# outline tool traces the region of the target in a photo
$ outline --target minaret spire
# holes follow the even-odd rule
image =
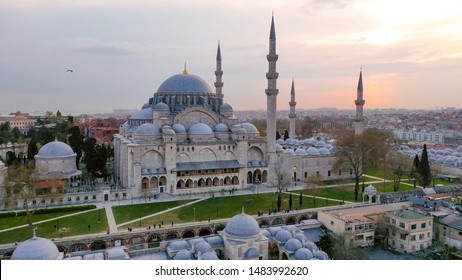
[[[220,42],[218,42],[217,54],[216,59],[216,72],[215,70],[216,81],[214,84],[216,88],[216,96],[218,100],[218,106],[222,104],[223,104],[223,100],[224,96],[222,92],[222,88],[224,83],[222,81],[222,77],[223,73],[222,68],[222,60],[221,55]]]
[[[272,15],[269,42],[269,54],[266,56],[269,64],[266,75],[268,82],[268,86],[265,92],[267,96],[267,159],[269,172],[268,177],[268,182],[273,182],[276,177],[276,171],[278,164],[275,147],[276,133],[276,122],[277,100],[278,89],[277,88],[277,82],[278,74],[276,71],[276,63],[278,59],[278,55],[276,53],[276,39],[274,19],[274,14]]]
[[[364,124],[363,107],[365,103],[365,101],[363,98],[363,89],[362,72],[362,68],[361,66],[360,73],[358,82],[357,93],[357,99],[355,100],[356,110],[356,115],[354,119],[354,123],[355,135],[359,135],[363,133],[364,129]]]
[[[289,138],[294,139],[296,138],[295,129],[295,122],[296,118],[295,107],[297,103],[296,104],[295,98],[295,94],[294,79],[292,79],[291,95],[291,99],[289,103],[290,107],[289,120]]]

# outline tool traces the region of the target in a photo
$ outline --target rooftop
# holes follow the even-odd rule
[[[426,216],[411,210],[399,210],[401,211],[397,211],[393,212],[393,215],[408,220],[413,220],[420,219],[428,217]]]

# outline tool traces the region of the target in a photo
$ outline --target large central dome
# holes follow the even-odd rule
[[[156,93],[165,94],[213,94],[212,88],[208,85],[206,81],[199,77],[195,75],[190,74],[186,72],[182,74],[174,75],[163,82],[158,89]]]

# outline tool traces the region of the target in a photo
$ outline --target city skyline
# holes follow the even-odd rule
[[[203,78],[213,87],[217,44],[220,40],[223,60],[223,90],[225,101],[233,105],[235,110],[263,109],[267,106],[265,93],[267,65],[266,57],[271,14],[274,10],[277,40],[279,83],[278,110],[288,110],[292,77],[295,81],[297,109],[311,109],[325,107],[353,110],[359,71],[362,66],[363,72],[365,108],[387,108],[432,109],[436,107],[461,107],[462,102],[460,81],[462,58],[462,4],[450,0],[440,1],[436,7],[433,1],[356,1],[352,0],[306,1],[207,1],[173,1],[167,2],[141,0],[131,1],[80,1],[76,3],[61,3],[54,1],[7,1],[0,12],[0,49],[3,55],[0,59],[0,112],[22,111],[107,112],[122,108],[140,108],[156,91],[160,84],[170,76],[181,73],[185,62],[189,72]]]

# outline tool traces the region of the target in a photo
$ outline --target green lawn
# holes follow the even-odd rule
[[[342,200],[354,202],[354,186],[345,186],[343,187],[329,187],[313,189],[307,189],[296,192],[301,192],[304,194]],[[388,182],[384,184],[382,183],[377,184],[373,184],[379,193],[384,192],[384,187],[386,192],[393,192],[393,183],[388,183]],[[400,183],[400,187],[398,191],[410,190],[414,189],[413,186],[408,186]],[[360,184],[359,195],[359,199],[362,200],[361,194],[362,188],[362,184]],[[369,184],[364,184],[366,188]]]
[[[27,224],[27,218],[24,214],[24,216],[12,217],[6,217],[0,218],[0,230]],[[56,213],[40,214],[36,214],[32,215],[32,221],[35,222],[41,221],[57,217],[64,215],[80,212],[80,211],[75,210],[77,211],[60,212]]]
[[[262,194],[254,195],[231,196],[221,197],[214,197],[198,203],[186,206],[181,208],[164,214],[141,220],[141,226],[139,221],[127,226],[128,227],[135,227],[151,225],[158,225],[162,223],[169,226],[173,221],[175,224],[191,222],[194,220],[194,212],[196,221],[205,221],[209,219],[214,219],[229,218],[242,212],[242,206],[246,214],[255,215],[260,211],[267,213],[271,208],[276,208],[277,202],[277,194],[267,193]],[[327,201],[323,199],[316,199],[316,207],[339,205],[339,202]],[[302,208],[314,208],[314,203],[312,198],[304,197]],[[292,195],[292,209],[300,208],[298,194]],[[284,195],[282,206],[283,209],[289,209],[289,195]]]
[[[86,213],[65,218],[60,218],[56,220],[35,225],[37,237],[55,238],[71,236],[94,233],[106,232],[108,227],[105,210],[101,208],[101,209]],[[33,237],[27,227],[25,228],[18,229],[0,233],[0,243],[12,243],[16,241],[23,241]],[[58,232],[57,228],[61,229]],[[88,227],[90,224],[90,230]]]
[[[140,204],[119,206],[112,207],[113,213],[117,224],[119,224],[136,219],[140,217],[145,216],[152,214],[172,208],[177,206],[185,204],[193,200],[178,200],[180,201],[157,202]]]
[[[331,185],[344,184],[348,184],[355,183],[355,180],[353,179],[340,179],[338,180],[334,180],[324,181],[325,185],[329,186]],[[375,179],[366,177],[362,177],[360,180],[360,182],[362,182],[364,181],[365,183],[374,181],[378,181]]]

